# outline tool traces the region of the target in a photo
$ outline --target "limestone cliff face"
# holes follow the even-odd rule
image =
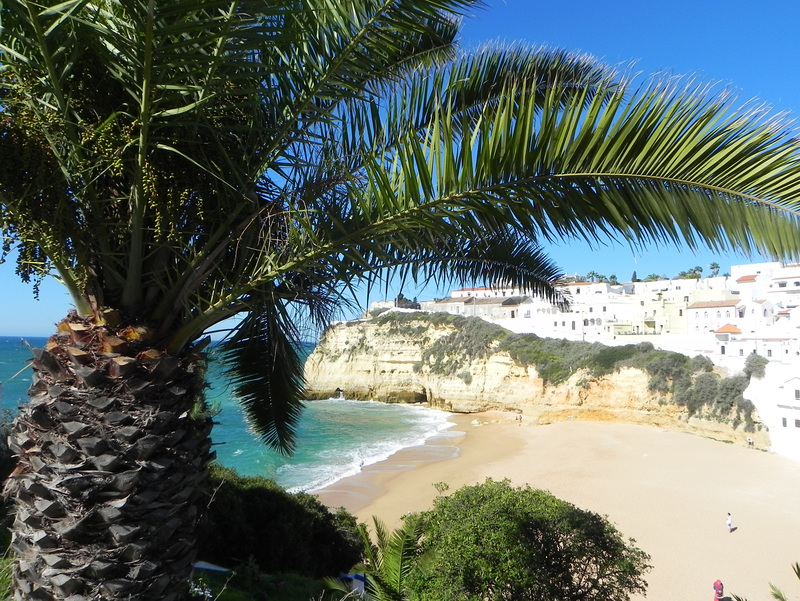
[[[329,329],[307,361],[305,371],[308,399],[332,398],[342,392],[347,398],[395,403],[425,403],[431,407],[461,413],[500,410],[522,413],[526,422],[542,424],[572,419],[637,423],[695,432],[722,440],[744,443],[747,436],[752,437],[758,446],[769,446],[768,436],[761,427],[753,434],[708,416],[696,415],[689,418],[685,408],[672,403],[671,396],[648,391],[648,375],[639,369],[627,368],[595,379],[580,371],[559,385],[545,385],[534,367],[517,364],[507,353],[499,352],[470,362],[469,366],[452,375],[435,374],[423,360],[425,350],[438,339],[449,334],[453,329],[444,325],[401,329],[377,325],[370,319],[339,324]]]

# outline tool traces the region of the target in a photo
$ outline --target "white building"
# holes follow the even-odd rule
[[[732,372],[741,371],[748,355],[757,353],[770,361],[766,379],[752,381],[747,398],[754,402],[764,423],[769,427],[774,451],[800,460],[800,395],[800,353],[800,265],[785,265],[777,261],[731,266],[731,276],[686,280],[667,280],[618,284],[572,281],[560,287],[570,307],[562,309],[536,297],[514,289],[468,288],[452,291],[450,299],[421,302],[422,310],[481,317],[517,333],[535,333],[539,336],[600,342],[611,345],[650,341],[657,347],[692,355],[703,354]]]

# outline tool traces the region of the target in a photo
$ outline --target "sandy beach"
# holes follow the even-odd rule
[[[646,577],[649,584],[647,599],[655,601],[711,600],[713,581],[722,579],[727,597],[734,593],[754,601],[770,599],[769,582],[776,584],[792,599],[800,595],[800,586],[790,566],[800,560],[800,463],[770,453],[689,434],[636,425],[574,421],[534,427],[514,421],[514,415],[494,413],[454,416],[456,433],[401,452],[315,494],[330,507],[343,506],[371,525],[373,514],[394,527],[405,512],[429,509],[438,493],[433,484],[445,482],[451,490],[492,477],[541,488],[580,507],[606,515],[622,533],[651,555],[652,570]],[[730,534],[725,522],[730,511],[735,529]]]

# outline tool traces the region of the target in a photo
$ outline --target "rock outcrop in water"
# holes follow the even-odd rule
[[[583,368],[567,373],[548,355],[537,364],[527,364],[502,347],[491,324],[459,318],[444,318],[439,314],[395,314],[388,316],[342,323],[328,329],[306,363],[307,396],[311,399],[336,397],[342,392],[346,398],[394,403],[424,403],[433,408],[462,413],[498,410],[519,412],[527,423],[543,424],[571,419],[636,423],[695,432],[718,439],[744,443],[749,436],[759,446],[769,446],[769,439],[755,412],[748,414],[746,423],[737,411],[721,415],[718,406],[703,407],[690,412],[686,405],[678,405],[669,389],[653,390],[651,375],[645,369],[620,363],[606,370]],[[601,353],[627,357],[621,347],[601,347]],[[594,348],[599,345],[553,341],[569,351],[571,344]],[[469,328],[488,329],[471,335]]]

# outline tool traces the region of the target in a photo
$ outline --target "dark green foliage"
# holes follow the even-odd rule
[[[691,388],[688,392],[688,399],[686,405],[690,414],[696,413],[704,406],[714,406],[717,398],[718,382],[719,378],[716,374],[710,373],[700,373],[694,380]]]
[[[264,574],[255,566],[250,564],[233,574],[229,573],[207,572],[199,571],[195,573],[194,582],[205,587],[211,592],[213,601],[310,601],[320,599],[324,586],[320,580],[307,578],[293,574]],[[339,594],[329,594],[323,599],[331,601],[342,598]],[[191,598],[206,601],[207,597],[196,597]]]
[[[745,361],[744,372],[747,377],[763,378],[765,374],[765,369],[768,364],[768,360],[765,358],[755,353],[751,353]]]
[[[336,574],[353,566],[360,559],[360,546],[355,517],[342,510],[333,515],[313,496],[303,493],[290,494],[270,480],[258,477],[241,477],[235,471],[213,464],[211,472],[209,493],[212,497],[199,553],[199,558],[228,567],[244,564],[251,558],[261,570],[268,573],[289,572],[316,578]]]
[[[687,368],[687,358],[681,354],[665,351],[654,351],[656,352],[647,353],[642,363],[636,363],[645,369],[650,376],[648,384],[648,389],[653,392],[661,392],[671,390],[676,381],[684,377],[688,376],[689,372]],[[687,404],[684,402],[679,402],[679,404]]]
[[[691,359],[689,364],[689,368],[692,373],[701,372],[711,372],[714,366],[713,362],[707,357],[703,355],[697,355]]]
[[[690,394],[692,387],[692,380],[690,375],[687,373],[673,381],[673,393],[676,404],[684,406],[688,406],[690,399]]]
[[[640,352],[638,345],[624,345],[626,346],[604,347],[593,355],[590,361],[590,367],[594,376],[601,376],[615,371],[620,363],[626,362]]]
[[[670,387],[669,383],[667,379],[659,375],[654,375],[649,378],[648,384],[648,389],[649,391],[661,394],[666,394],[670,392]]]
[[[652,375],[657,375],[674,380],[685,374],[687,370],[687,358],[683,355],[667,351],[658,351],[649,355],[644,366],[647,372]]]
[[[515,601],[536,600],[559,601],[576,600],[619,601],[629,599],[631,594],[645,592],[647,586],[642,576],[649,570],[649,556],[627,540],[603,516],[580,509],[545,492],[527,487],[513,488],[508,481],[498,482],[489,479],[482,484],[463,488],[450,496],[437,498],[433,509],[421,514],[421,554],[409,577],[410,597],[422,601]]]
[[[449,322],[455,329],[449,334],[438,339],[423,352],[422,363],[433,373],[445,375],[454,375],[474,361],[483,358],[489,354],[495,344],[509,336],[508,330],[490,323],[480,318],[474,317],[465,318],[456,316],[451,316],[457,318]],[[431,325],[439,325],[434,320]],[[433,316],[440,315],[436,312]]]
[[[637,351],[643,354],[651,352],[655,349],[654,345],[650,342],[641,342],[636,345]]]
[[[2,419],[0,419],[0,483],[5,480],[17,464],[16,458],[12,453],[8,446],[8,438],[11,428],[11,424],[13,417],[10,411],[6,409],[2,414]],[[6,503],[0,503],[0,556],[8,547],[11,540],[11,533],[9,529],[13,520],[13,515],[8,514],[11,506]],[[2,580],[2,570],[0,567],[0,583]],[[0,599],[6,599],[1,594]]]

